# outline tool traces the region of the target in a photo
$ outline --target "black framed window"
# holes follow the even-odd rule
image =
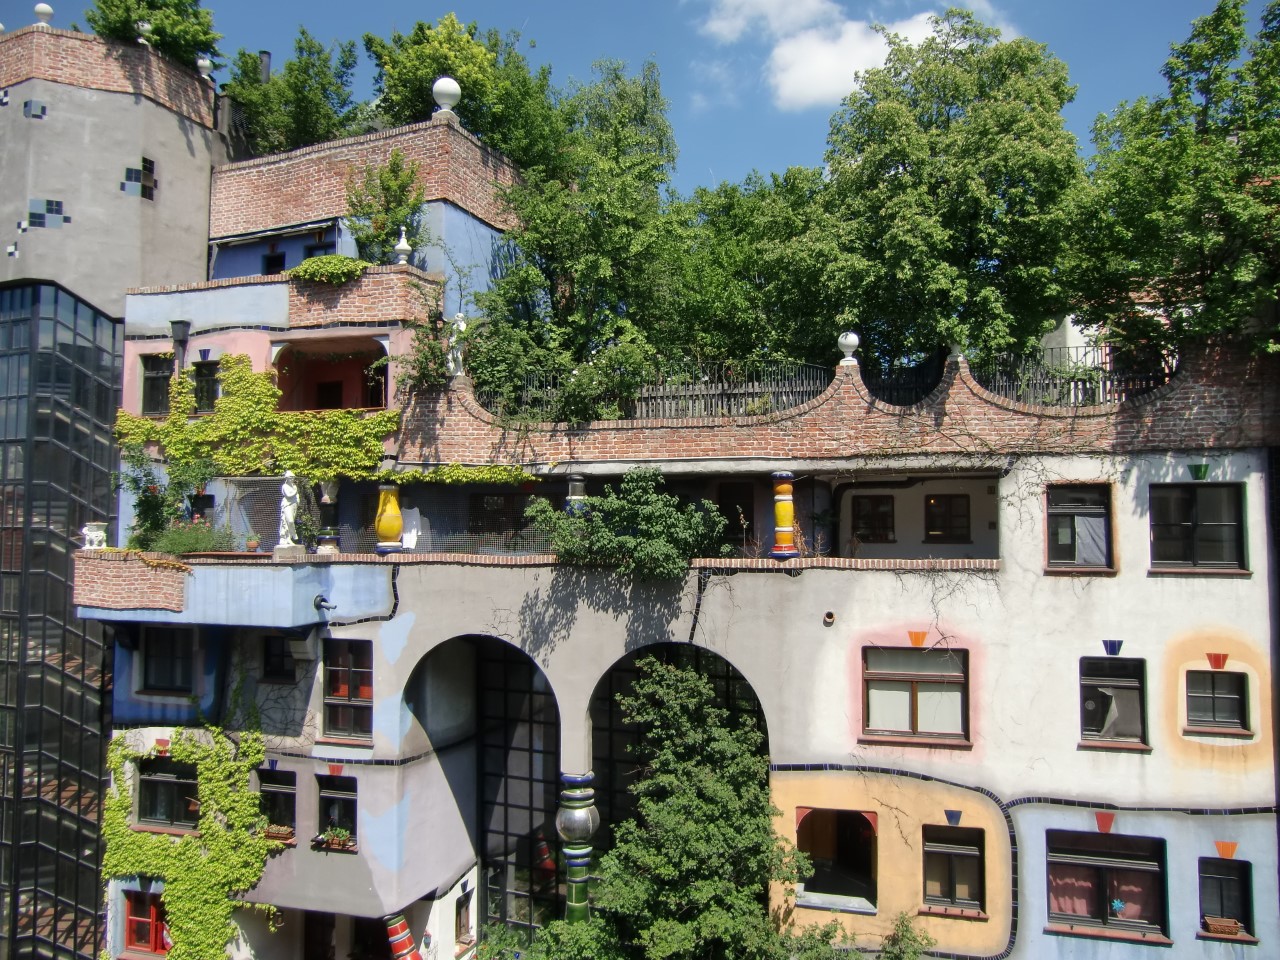
[[[981,910],[984,906],[983,882],[984,866],[984,834],[983,830],[937,825],[925,825],[922,829],[924,857],[924,901],[929,904],[969,908]]]
[[[286,255],[282,252],[274,252],[263,255],[262,260],[262,274],[267,275],[279,274],[284,272],[286,265]]]
[[[894,497],[890,495],[856,495],[851,498],[853,535],[857,541],[864,543],[896,543],[894,516]]]
[[[304,248],[304,259],[307,259],[320,256],[333,255],[336,251],[336,244],[333,241],[310,244]]]
[[[1189,726],[1232,728],[1242,730],[1249,730],[1248,689],[1248,679],[1245,673],[1226,671],[1188,671],[1186,684],[1187,694],[1187,720]]]
[[[1112,554],[1110,520],[1110,491],[1106,485],[1053,485],[1047,491],[1048,515],[1048,561],[1050,566],[1112,567]]]
[[[1254,930],[1253,917],[1251,864],[1247,861],[1202,857],[1198,861],[1200,913],[1206,930],[1210,922],[1204,918],[1219,918],[1238,921],[1242,932],[1252,934]]]
[[[1151,561],[1154,566],[1244,568],[1243,487],[1233,484],[1196,484],[1155,485],[1150,486],[1150,521]]]
[[[146,626],[144,630],[142,640],[143,672],[143,690],[150,691],[190,693],[193,689],[194,633],[187,629]]]
[[[142,381],[142,413],[157,415],[169,413],[169,383],[174,371],[173,355],[154,354],[141,356],[143,376]]]
[[[1109,657],[1081,657],[1080,662],[1080,698],[1081,735],[1084,740],[1145,742],[1145,663],[1144,659]]]
[[[263,657],[262,680],[269,683],[294,683],[296,679],[296,671],[289,637],[274,635],[263,638]]]
[[[1147,933],[1165,933],[1167,929],[1166,902],[1165,843],[1163,839],[1050,830],[1046,832],[1049,921],[1077,925],[1109,927]]]
[[[195,766],[176,762],[168,758],[153,758],[139,762],[139,792],[138,819],[140,823],[173,827],[195,828],[198,822],[199,809],[197,775]]]
[[[196,407],[198,413],[212,412],[218,395],[218,383],[217,378],[219,367],[219,361],[198,361],[192,364],[192,377]]]
[[[863,651],[864,705],[864,733],[872,735],[968,738],[967,693],[967,651],[946,649],[868,648]]]
[[[146,157],[141,157],[140,181],[140,194],[143,199],[154,201],[156,192],[158,188],[158,180],[156,176],[156,170],[155,161]]]
[[[925,542],[943,542],[966,543],[971,541],[970,513],[970,497],[966,494],[934,494],[925,496]]]
[[[325,718],[324,731],[326,735],[359,739],[371,739],[373,715],[373,643],[368,640],[350,640],[329,638],[325,642],[324,662],[325,680]]]
[[[357,779],[353,777],[339,776],[316,775],[319,797],[318,823],[320,832],[335,828],[347,831],[354,842],[357,836]]]
[[[271,827],[296,829],[296,774],[291,771],[260,769],[258,774],[262,812]]]

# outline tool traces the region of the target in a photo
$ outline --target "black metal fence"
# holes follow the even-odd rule
[[[1176,357],[1154,357],[1143,361],[1119,360],[1107,347],[1061,347],[1044,349],[1040,355],[1032,357],[1002,356],[971,364],[971,372],[979,384],[987,390],[1009,400],[1038,406],[1071,407],[1110,405],[1145,394],[1169,382],[1176,369]]]

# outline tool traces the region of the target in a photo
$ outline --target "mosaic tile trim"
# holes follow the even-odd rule
[[[47,105],[41,101],[35,100],[28,100],[23,102],[23,111],[24,117],[37,120],[44,119],[47,115]]]
[[[25,233],[30,228],[49,228],[58,229],[64,224],[71,224],[71,217],[64,215],[63,201],[39,198],[29,198],[28,219],[18,222],[17,227],[20,233]]]
[[[9,94],[9,90],[6,88],[0,91],[0,107],[8,106],[10,102]]]
[[[19,250],[17,240],[6,247],[6,253],[8,257],[15,258],[19,258]]]

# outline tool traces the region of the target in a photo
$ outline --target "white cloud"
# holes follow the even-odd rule
[[[836,104],[853,89],[857,73],[883,64],[887,48],[883,38],[868,21],[844,20],[835,31],[812,29],[777,41],[768,59],[766,73],[776,107],[783,110],[799,110],[816,106]],[[921,13],[907,19],[886,24],[890,32],[900,34],[914,44],[930,34],[929,14]]]
[[[837,22],[844,16],[839,6],[831,0],[712,0],[710,13],[699,29],[721,43],[731,43],[739,41],[747,31],[761,24],[769,37],[781,37],[826,22]]]
[[[694,113],[700,113],[717,106],[736,106],[739,101],[740,84],[731,63],[723,60],[698,60],[691,63],[691,72],[697,83],[696,87],[690,97],[690,106]]]

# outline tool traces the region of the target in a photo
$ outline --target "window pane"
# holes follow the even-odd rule
[[[1082,687],[1082,721],[1084,732],[1103,738],[1141,740],[1144,734],[1141,690],[1133,688],[1097,685],[1085,683]]]
[[[873,680],[867,682],[867,728],[908,732],[912,731],[911,720],[911,684],[906,682],[883,681]]]
[[[1068,864],[1050,863],[1049,868],[1049,908],[1051,913],[1088,918],[1101,918],[1097,870],[1092,867]]]
[[[950,899],[950,855],[935,853],[927,853],[925,857],[924,870],[925,875],[924,890],[926,899]]]
[[[963,735],[963,687],[958,684],[935,684],[921,682],[917,688],[919,723],[918,730],[923,733],[939,733]]]
[[[940,649],[890,648],[867,648],[865,652],[867,669],[875,672],[888,673],[905,673],[963,678],[964,674],[963,653]]]
[[[1121,919],[1141,922],[1159,926],[1162,922],[1162,879],[1160,874],[1146,871],[1111,869],[1108,873],[1109,883],[1108,896],[1110,915]]]
[[[952,861],[955,871],[955,900],[976,903],[981,901],[981,859],[973,856],[953,856]]]

